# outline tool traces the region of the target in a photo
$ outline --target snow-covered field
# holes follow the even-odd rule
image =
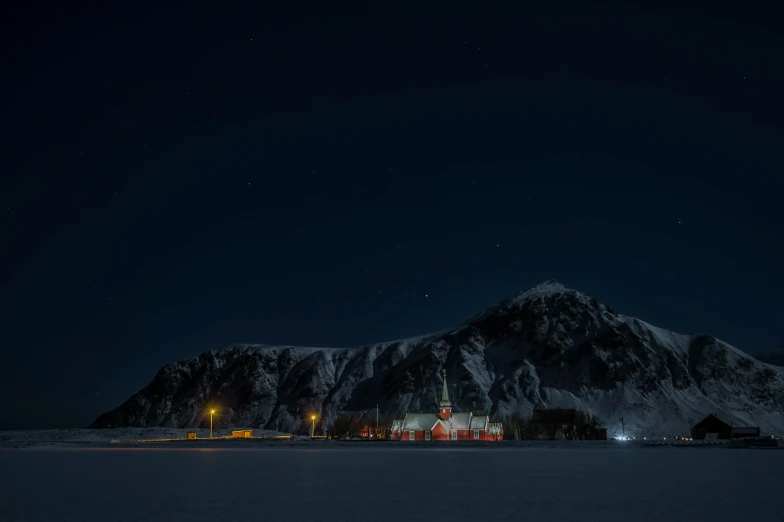
[[[482,520],[517,521],[669,521],[704,519],[716,521],[781,521],[784,516],[784,498],[779,494],[784,468],[784,451],[736,450],[716,447],[690,448],[595,445],[587,448],[554,446],[477,448],[465,447],[416,448],[331,445],[270,448],[186,448],[160,447],[118,448],[103,445],[69,448],[34,445],[24,449],[0,448],[0,518],[3,522],[72,521],[214,521],[218,520],[331,521],[442,521],[453,522]]]

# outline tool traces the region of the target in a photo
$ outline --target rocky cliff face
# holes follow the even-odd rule
[[[383,417],[399,416],[408,411],[435,411],[438,406],[441,369],[447,369],[450,398],[457,410],[486,410],[496,420],[518,411],[528,415],[536,407],[576,407],[595,414],[604,422],[610,436],[620,432],[620,418],[624,418],[626,434],[649,436],[686,434],[693,423],[709,413],[720,412],[738,424],[760,426],[765,433],[784,433],[784,368],[770,366],[710,336],[677,334],[619,314],[592,298],[551,281],[507,299],[453,330],[412,339],[345,349],[311,348],[255,345],[232,345],[163,367],[148,386],[114,410],[100,416],[92,427],[147,426],[183,427],[207,424],[206,404],[219,405],[221,425],[289,431],[301,428],[310,412],[316,412],[324,427],[341,411],[375,410],[377,404]]]

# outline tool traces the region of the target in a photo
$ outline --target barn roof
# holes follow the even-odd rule
[[[713,413],[708,415],[695,425],[695,427],[701,427],[705,424],[709,424],[713,423],[718,422],[725,425],[729,428],[732,424],[730,420],[726,419],[724,415],[721,415],[717,413]]]
[[[403,422],[402,430],[408,431],[412,430],[416,431],[421,430],[432,430],[439,420],[438,416],[434,413],[407,413]]]
[[[488,420],[488,416],[473,416],[470,423],[470,429],[486,429]]]

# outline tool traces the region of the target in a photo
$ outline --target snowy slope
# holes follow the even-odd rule
[[[383,417],[399,416],[407,411],[435,411],[439,397],[441,369],[448,371],[450,397],[457,410],[487,410],[494,419],[502,419],[516,410],[527,414],[537,407],[578,407],[601,417],[611,436],[621,431],[620,418],[624,419],[626,432],[640,436],[685,435],[692,424],[708,413],[720,412],[738,424],[759,425],[764,433],[784,433],[784,368],[768,365],[709,335],[688,336],[667,331],[631,317],[625,317],[592,298],[551,280],[507,299],[452,330],[416,338],[346,349],[306,348],[253,345],[232,345],[163,367],[150,384],[119,407],[98,417],[92,427],[149,426],[181,427],[206,425],[206,404],[218,404],[223,415],[217,421],[220,426],[249,426],[281,431],[300,430],[313,410],[319,415],[324,430],[340,410],[356,411],[379,408]]]

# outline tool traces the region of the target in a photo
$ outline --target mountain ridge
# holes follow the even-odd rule
[[[362,411],[378,406],[384,416],[399,416],[410,410],[436,411],[441,370],[448,371],[450,394],[457,410],[484,410],[501,420],[516,411],[528,416],[535,407],[576,407],[599,417],[612,436],[624,417],[626,432],[649,436],[687,434],[689,425],[708,413],[719,412],[740,424],[760,425],[764,431],[784,432],[784,369],[768,365],[709,335],[686,335],[667,331],[635,318],[624,316],[593,298],[551,280],[500,301],[454,328],[411,338],[346,348],[315,348],[245,344],[232,344],[162,367],[151,383],[117,408],[98,417],[91,427],[144,426],[186,427],[205,424],[207,403],[217,403],[224,413],[219,422],[228,425],[289,431],[301,429],[309,412],[317,412],[324,428],[342,411]]]

